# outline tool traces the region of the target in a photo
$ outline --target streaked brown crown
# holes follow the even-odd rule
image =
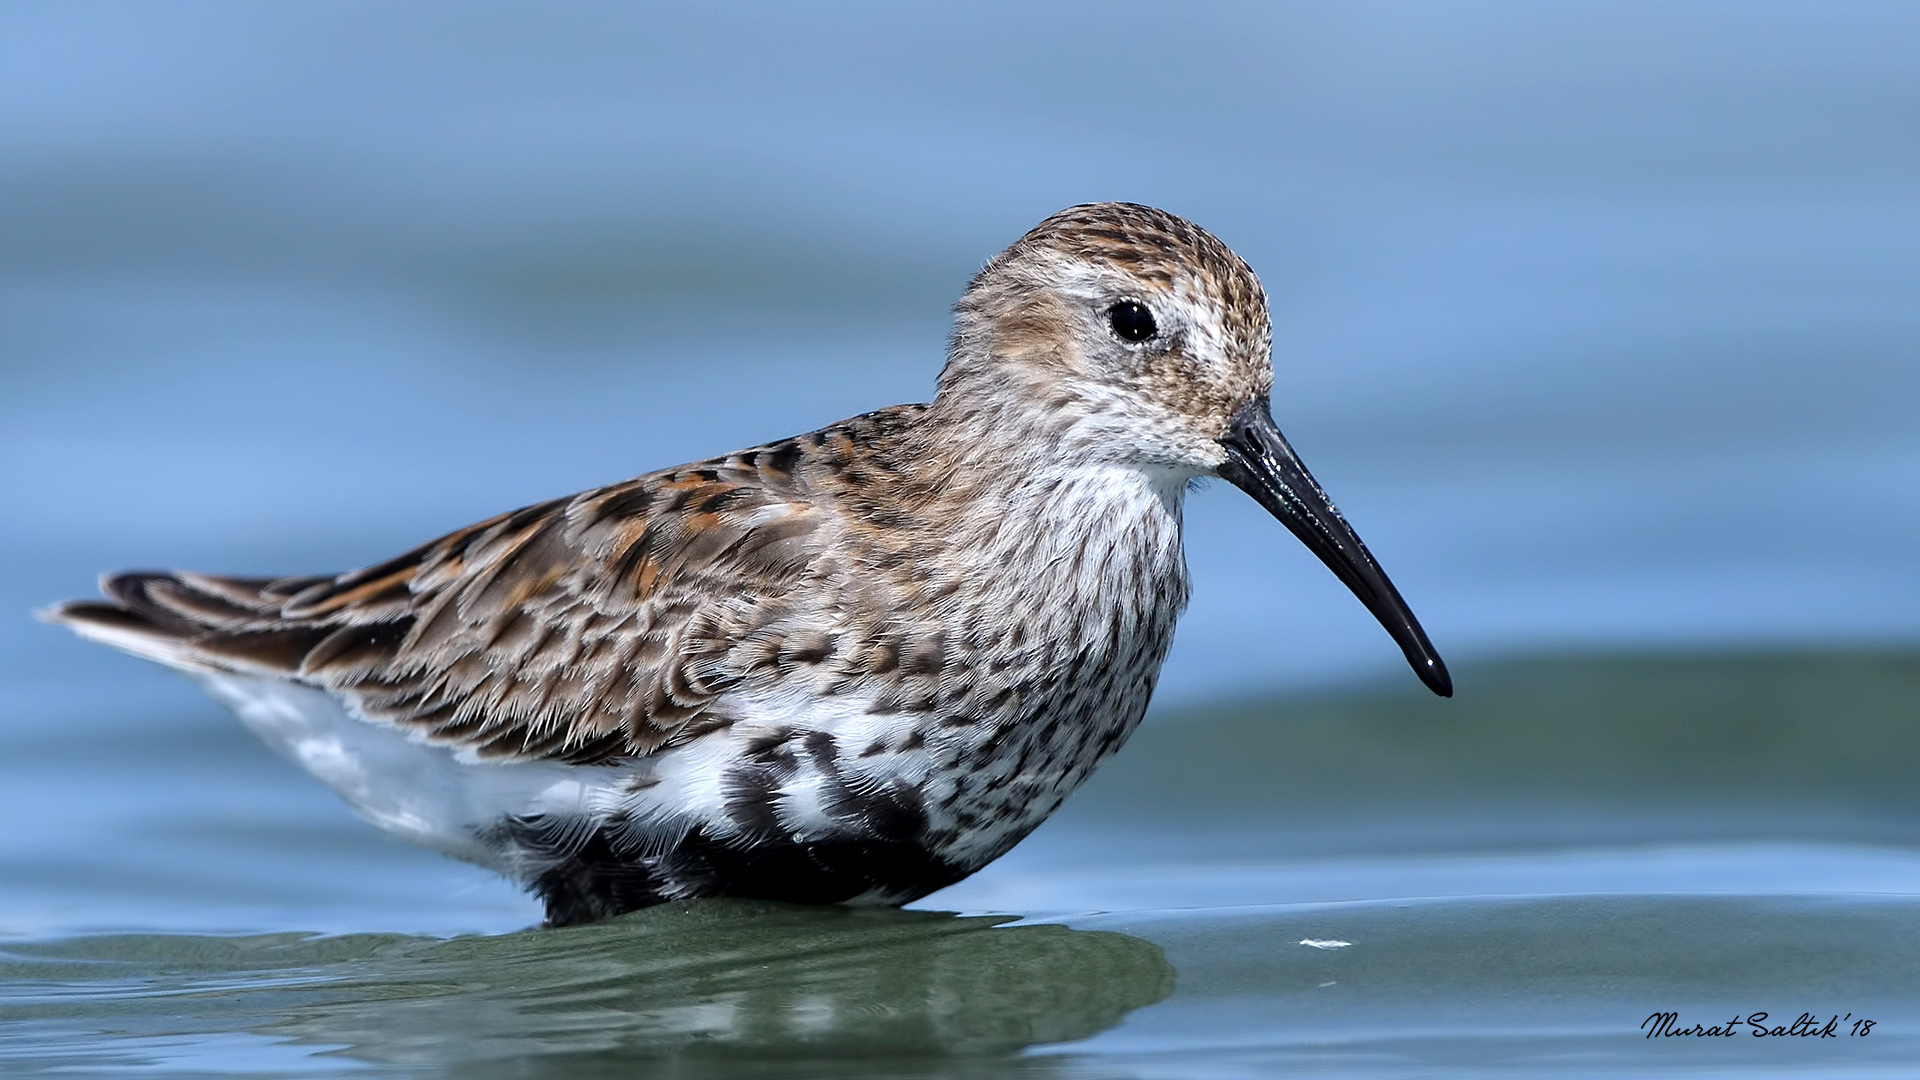
[[[1167,290],[1184,278],[1202,288],[1228,313],[1249,344],[1258,344],[1266,338],[1266,297],[1253,270],[1217,237],[1189,221],[1153,207],[1122,201],[1071,206],[1044,220],[994,261],[1018,257],[1024,247],[1042,248],[1088,262],[1103,263]]]

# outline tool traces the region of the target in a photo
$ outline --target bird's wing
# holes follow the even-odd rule
[[[713,462],[669,470],[482,521],[382,564],[332,577],[242,579],[187,573],[129,573],[105,580],[106,601],[72,602],[48,613],[78,632],[180,668],[265,674],[323,687],[352,700],[366,717],[487,758],[587,762],[646,755],[725,721],[705,714],[730,682],[726,651],[772,616],[808,568],[831,515],[803,497],[791,472],[796,449],[778,444]]]

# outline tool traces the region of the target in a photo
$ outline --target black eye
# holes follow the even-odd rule
[[[1142,342],[1154,336],[1158,329],[1152,314],[1147,307],[1138,301],[1126,300],[1115,304],[1107,310],[1107,314],[1110,324],[1117,335],[1127,342]]]

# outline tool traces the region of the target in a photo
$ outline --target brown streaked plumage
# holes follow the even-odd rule
[[[184,670],[381,826],[512,875],[543,896],[552,923],[579,922],[676,897],[739,895],[810,901],[904,903],[973,872],[1021,839],[1127,737],[1142,716],[1188,591],[1179,530],[1183,492],[1192,478],[1219,474],[1252,493],[1321,556],[1381,619],[1435,692],[1449,692],[1444,669],[1401,599],[1271,425],[1266,300],[1252,271],[1210,233],[1157,209],[1109,202],[1063,210],[986,265],[960,300],[951,352],[933,403],[886,408],[813,433],[518,510],[458,531],[379,565],[329,578],[235,579],[188,573],[127,573],[107,579],[104,601],[74,601],[50,613],[80,633]]]

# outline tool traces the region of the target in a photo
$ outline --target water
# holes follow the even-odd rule
[[[393,935],[105,938],[20,950],[8,966],[16,981],[59,987],[65,997],[104,1002],[115,1025],[138,1025],[104,1055],[54,1053],[22,1065],[93,1064],[101,1057],[192,1056],[192,1034],[239,1035],[265,1065],[277,1057],[296,1072],[429,1062],[452,1071],[534,1068],[548,1074],[650,1058],[733,1059],[752,1067],[786,1058],[915,1058],[1003,1054],[1034,1043],[1085,1039],[1171,992],[1175,973],[1154,945],[1123,934],[1034,925],[990,931],[999,920],[895,912],[859,913],[728,902],[669,908],[582,931],[447,940]],[[53,1016],[56,1030],[89,1011],[43,1000],[15,1014]],[[125,1009],[135,985],[144,1004]],[[169,1040],[186,1054],[167,1054]]]
[[[665,9],[615,4],[10,6],[0,30],[0,613],[82,594],[97,571],[148,564],[267,574],[357,566],[502,509],[928,395],[952,302],[979,262],[1060,205],[1113,196],[1161,204],[1214,228],[1261,271],[1275,302],[1278,419],[1411,600],[1460,678],[1455,702],[1425,699],[1366,613],[1261,511],[1225,485],[1193,495],[1187,521],[1196,592],[1147,727],[1057,818],[989,870],[900,914],[701,904],[565,932],[534,931],[535,905],[497,879],[384,838],[259,745],[182,680],[25,620],[0,618],[0,1072],[129,1075],[1057,1075],[1064,1076],[1897,1074],[1915,1057],[1920,551],[1920,142],[1920,20],[1906,4],[1638,4],[882,5]],[[1638,1025],[1653,1014],[1871,1017],[1866,1037],[1644,1040]]]
[[[821,911],[729,902],[659,909],[610,924],[556,932],[447,940],[398,936],[112,937],[15,948],[1,960],[9,989],[0,1059],[15,1071],[497,1076],[704,1075],[739,1076],[1141,1076],[1570,1074],[1812,1068],[1824,1075],[1896,1075],[1920,1050],[1915,1034],[1919,915],[1911,903],[1872,898],[1632,897],[1274,906],[1080,917],[1070,927],[904,912]],[[1686,1026],[1752,1018],[1733,1039],[1646,1038],[1640,1026],[1647,1011],[1678,1012]],[[1814,1014],[1845,1019],[1832,1038],[1751,1035]]]

